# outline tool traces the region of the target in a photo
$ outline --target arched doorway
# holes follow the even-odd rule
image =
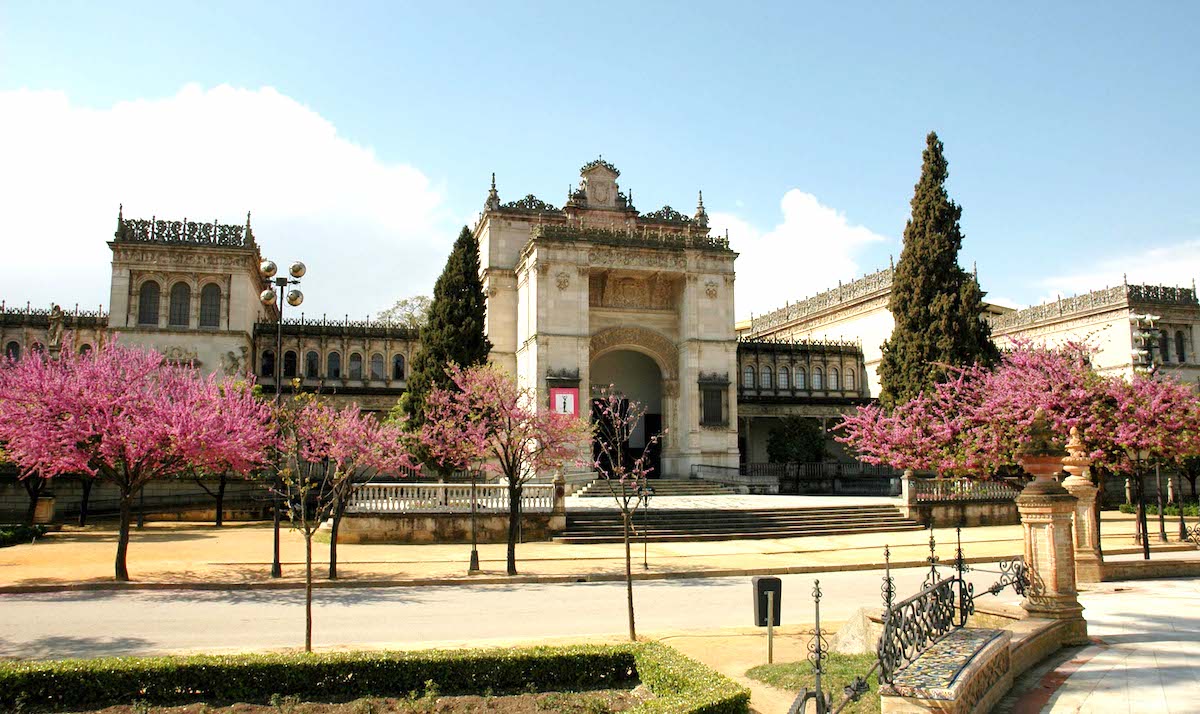
[[[633,431],[627,444],[621,445],[629,459],[637,459],[644,453],[653,437],[662,433],[663,425],[663,375],[656,361],[643,353],[629,349],[618,349],[606,352],[591,362],[590,379],[594,391],[611,386],[628,400],[640,403],[645,410],[645,414]],[[652,471],[649,477],[656,478],[661,474],[661,442],[649,451],[649,460]]]

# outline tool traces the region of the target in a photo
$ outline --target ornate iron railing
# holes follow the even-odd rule
[[[678,249],[692,248],[705,250],[730,251],[728,237],[714,236],[707,233],[705,228],[700,227],[700,232],[693,233],[688,231],[672,230],[668,231],[654,230],[647,226],[640,226],[641,230],[616,228],[584,227],[565,225],[544,224],[533,227],[533,237],[550,240],[575,241],[584,241],[606,245]]]
[[[752,318],[750,334],[755,334],[784,325],[788,323],[856,299],[890,288],[892,284],[894,271],[891,267],[876,272],[826,291],[758,317]]]
[[[884,628],[877,650],[880,667],[880,679],[890,684],[896,672],[916,659],[928,648],[954,630],[965,626],[968,617],[975,612],[973,586],[956,575],[939,580],[916,594],[896,604],[885,616]]]

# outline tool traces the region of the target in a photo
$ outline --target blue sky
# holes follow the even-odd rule
[[[1025,304],[1114,282],[1126,271],[1132,281],[1190,284],[1200,269],[1199,3],[994,4],[985,8],[925,3],[579,3],[412,5],[396,3],[4,3],[0,15],[0,149],[0,208],[27,217],[7,228],[0,297],[15,302],[107,303],[107,247],[118,201],[133,215],[186,215],[235,221],[251,209],[264,252],[280,261],[302,258],[311,265],[307,310],[370,313],[405,295],[429,291],[457,229],[481,208],[491,170],[506,201],[531,192],[558,205],[582,163],[600,154],[617,165],[643,212],[668,204],[690,213],[702,188],[708,209],[739,251],[738,313],[745,317],[886,265],[897,254],[926,132],[936,130],[946,144],[952,197],[963,205],[964,266],[977,261],[985,291],[1006,302]],[[41,267],[45,249],[54,249],[66,280],[48,280]]]

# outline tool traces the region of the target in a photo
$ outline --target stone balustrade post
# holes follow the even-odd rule
[[[566,529],[566,519],[565,496],[566,481],[564,475],[561,470],[556,470],[554,474],[552,503],[549,528],[553,532],[560,532]]]
[[[1062,485],[1077,500],[1072,516],[1074,540],[1075,573],[1077,582],[1094,583],[1102,581],[1103,557],[1099,542],[1098,526],[1099,512],[1097,505],[1097,487],[1092,482],[1089,470],[1091,459],[1087,457],[1078,429],[1072,427],[1070,440],[1066,447],[1069,455],[1061,460],[1069,476],[1062,481]]]
[[[1045,417],[1040,413],[1035,419],[1030,439],[1020,451],[1019,464],[1035,478],[1016,499],[1024,534],[1025,562],[1029,573],[1030,585],[1022,605],[1031,617],[1061,621],[1065,628],[1060,641],[1064,645],[1087,644],[1087,629],[1076,587],[1075,558],[1075,540],[1072,527],[1077,499],[1053,478],[1062,471],[1064,450],[1053,444]]]

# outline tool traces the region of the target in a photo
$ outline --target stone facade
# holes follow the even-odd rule
[[[692,217],[668,207],[642,215],[616,183],[620,171],[599,159],[583,166],[580,180],[561,209],[533,197],[502,204],[494,182],[474,232],[480,246],[481,267],[488,298],[487,332],[493,344],[492,360],[505,367],[549,404],[551,388],[569,391],[577,409],[585,409],[595,391],[612,384],[648,406],[646,433],[661,431],[661,474],[682,476],[695,464],[733,465],[737,464],[736,397],[737,340],[734,331],[734,260],[726,238],[711,236],[702,197]]]
[[[1093,361],[1101,372],[1128,374],[1140,363],[1130,354],[1136,349],[1146,350],[1142,366],[1156,366],[1182,381],[1200,385],[1200,359],[1197,355],[1197,341],[1200,337],[1200,308],[1194,288],[1126,284],[1019,310],[985,303],[982,315],[991,325],[996,343],[1003,348],[1025,339],[1040,344],[1060,344],[1070,341],[1087,341],[1099,349]],[[890,267],[755,318],[739,332],[744,337],[758,339],[835,339],[859,341],[863,349],[867,387],[870,397],[879,395],[878,366],[882,356],[881,345],[890,337],[895,324],[889,309],[894,269]],[[1143,322],[1141,327],[1130,321],[1130,315],[1151,315],[1157,318],[1152,327]],[[1139,330],[1147,334],[1143,340],[1135,337]]]

